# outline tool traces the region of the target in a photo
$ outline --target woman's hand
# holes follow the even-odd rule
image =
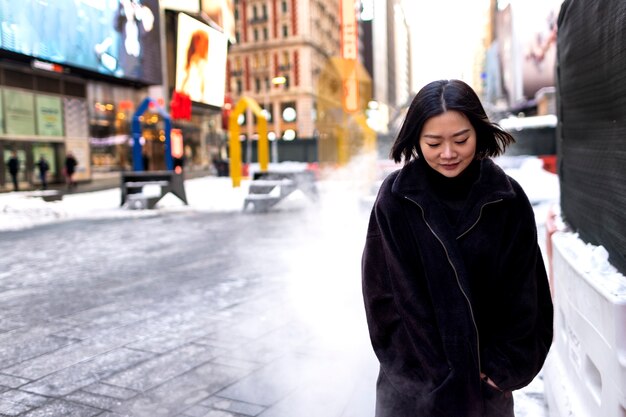
[[[490,386],[495,389],[499,391],[502,391],[495,383],[494,381],[490,379],[487,375],[481,372],[480,375],[481,379]]]

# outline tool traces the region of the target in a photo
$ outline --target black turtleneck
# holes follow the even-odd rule
[[[449,220],[451,225],[455,225],[463,209],[472,187],[474,183],[478,180],[480,172],[480,161],[474,160],[465,170],[455,177],[450,178],[443,175],[433,169],[424,161],[424,165],[426,165],[426,176],[432,192],[441,203]]]

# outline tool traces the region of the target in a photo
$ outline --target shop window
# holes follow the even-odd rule
[[[66,95],[85,98],[86,96],[86,86],[84,83],[65,81],[64,84],[64,94]]]
[[[4,71],[5,85],[11,87],[15,87],[27,89],[32,90],[33,86],[34,76],[18,71],[6,69]]]
[[[286,102],[281,105],[281,115],[284,122],[290,123],[295,122],[297,119],[297,115],[295,102]]]
[[[47,77],[35,76],[36,88],[37,91],[52,93],[57,94],[61,94],[61,83],[60,79],[52,78]]]

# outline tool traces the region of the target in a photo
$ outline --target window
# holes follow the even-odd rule
[[[236,31],[235,35],[236,43],[240,43],[241,39],[240,38],[240,32],[238,31]]]
[[[282,28],[282,33],[285,38],[289,36],[289,29],[287,25],[283,25]]]
[[[288,123],[295,122],[297,118],[296,107],[295,102],[286,102],[288,103],[283,103],[281,106],[281,113],[283,121],[284,121]]]
[[[254,40],[256,41],[260,40],[258,38],[258,30],[255,28],[253,32],[254,32]]]
[[[285,0],[283,0],[281,4],[281,8],[283,13],[287,13],[288,12],[288,8],[287,1]]]
[[[256,5],[253,5],[252,12],[253,10],[253,19],[256,20],[257,20],[258,16],[257,12],[257,8]]]
[[[268,31],[267,27],[264,27],[263,30],[263,38],[264,40],[268,40]]]
[[[264,4],[262,6],[262,15],[264,19],[267,19],[268,16],[267,11],[267,6],[268,5]]]
[[[252,58],[252,65],[253,69],[257,69],[259,66],[259,58],[258,54],[254,54]]]
[[[259,78],[255,78],[255,89],[256,93],[259,93],[261,89],[261,80]]]
[[[242,85],[242,81],[241,79],[237,79],[236,83],[237,89],[236,87],[237,93],[238,95],[242,93],[243,90]]]

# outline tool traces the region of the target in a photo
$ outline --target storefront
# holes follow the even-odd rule
[[[3,158],[0,162],[0,189],[13,189],[7,166],[7,162],[14,151],[19,161],[18,179],[21,189],[39,187],[41,183],[36,168],[36,161],[43,156],[49,164],[48,179],[51,183],[64,181],[63,174],[64,159],[67,152],[72,152],[78,161],[76,180],[81,181],[91,179],[89,144],[87,138],[86,86],[83,80],[76,78],[62,77],[37,71],[30,68],[3,63],[0,67],[0,154]]]

